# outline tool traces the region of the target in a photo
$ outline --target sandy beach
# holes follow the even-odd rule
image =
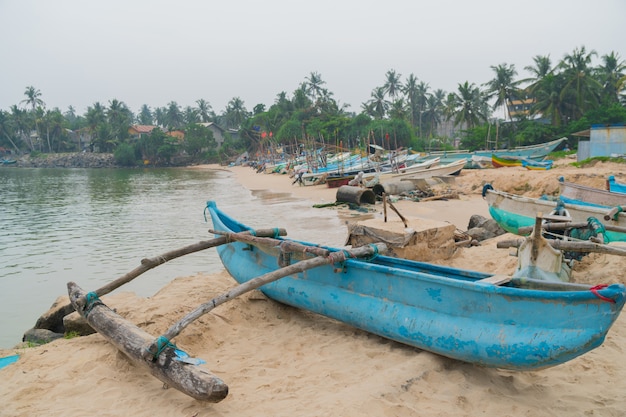
[[[619,417],[626,415],[626,367],[624,360],[626,341],[626,317],[622,314],[610,331],[602,346],[572,361],[541,371],[517,372],[483,368],[442,357],[375,336],[325,318],[270,301],[258,292],[252,292],[222,305],[189,326],[174,340],[181,349],[207,362],[205,366],[229,385],[229,397],[217,404],[202,403],[166,387],[142,368],[135,366],[98,334],[70,339],[62,339],[43,346],[0,350],[0,357],[19,354],[20,360],[0,370],[0,416],[243,416],[427,416],[448,417],[488,415],[507,416],[582,416]],[[423,218],[451,223],[464,231],[472,214],[489,217],[486,203],[480,196],[482,185],[489,181],[496,189],[535,197],[558,192],[557,177],[602,189],[609,174],[624,182],[624,165],[605,163],[578,169],[561,160],[550,171],[528,171],[521,167],[462,171],[453,185],[459,199],[422,202],[398,199],[394,204],[406,218]],[[122,289],[103,297],[103,301],[132,323],[157,336],[194,308],[235,285],[226,271],[217,274],[177,278],[152,297],[143,298]],[[336,190],[322,185],[306,187],[294,186],[286,175],[258,174],[249,167],[200,166],[195,169],[227,169],[248,190],[286,193],[315,205],[335,202]],[[459,248],[451,259],[436,262],[462,268],[511,275],[518,261],[506,250],[495,247],[498,241],[516,237],[506,233],[472,248]],[[626,282],[626,257],[592,253],[575,265],[571,281],[592,284]],[[347,210],[333,207],[318,209],[348,222],[359,218]],[[382,205],[378,203],[368,217],[382,217]],[[389,223],[401,220],[390,212]],[[289,236],[306,240],[307,236]]]

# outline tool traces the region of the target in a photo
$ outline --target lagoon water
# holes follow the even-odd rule
[[[310,203],[296,200],[289,195],[272,193],[262,190],[247,190],[237,183],[230,172],[221,170],[187,169],[29,169],[0,167],[0,341],[0,348],[11,348],[21,341],[23,333],[34,325],[38,317],[49,308],[58,296],[67,294],[66,283],[73,280],[87,291],[94,290],[140,266],[141,259],[158,255],[212,237],[208,232],[211,227],[210,220],[205,223],[204,210],[207,200],[215,200],[220,207],[242,222],[257,228],[286,227],[290,236],[326,244],[339,245],[345,230],[337,217],[311,207]],[[209,249],[199,253],[187,255],[150,270],[116,291],[132,291],[141,296],[149,297],[176,277],[217,272],[223,269],[215,250]]]

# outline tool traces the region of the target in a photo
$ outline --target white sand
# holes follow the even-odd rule
[[[0,416],[356,416],[626,416],[626,367],[624,357],[626,342],[626,317],[620,317],[602,346],[566,364],[536,372],[515,372],[487,369],[444,358],[374,336],[325,318],[268,301],[256,292],[222,305],[193,324],[176,339],[177,345],[192,355],[207,360],[206,366],[229,385],[230,395],[217,405],[198,402],[175,390],[163,388],[161,382],[134,365],[99,335],[57,341],[40,347],[0,351],[0,357],[20,353],[20,361],[0,370]],[[425,202],[397,201],[396,206],[405,217],[423,217],[451,222],[464,231],[472,213],[488,216],[485,202],[479,197],[482,183],[489,180],[497,189],[536,196],[557,190],[556,177],[562,175],[572,181],[603,188],[605,176],[623,171],[622,165],[599,164],[592,168],[578,169],[560,164],[550,171],[527,171],[520,167],[461,172],[456,188],[463,193],[459,200]],[[176,279],[148,300],[123,291],[102,298],[127,319],[154,335],[160,334],[187,312],[235,284],[226,272],[210,276],[196,276]],[[288,191],[313,203],[334,202],[336,190],[324,186],[297,187],[285,176],[256,174],[250,168],[236,167],[231,169],[243,185],[252,190]],[[463,268],[511,274],[517,262],[505,249],[496,249],[496,241],[515,237],[507,234],[472,248],[460,249],[447,264]],[[625,282],[626,258],[593,254],[575,267],[573,281],[591,283]],[[332,215],[343,214],[333,209],[323,209]],[[400,221],[390,213],[388,221]]]

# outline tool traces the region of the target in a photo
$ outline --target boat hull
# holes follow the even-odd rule
[[[472,152],[466,151],[449,151],[431,152],[427,153],[425,157],[429,157],[440,156],[440,164],[446,164],[464,157],[467,161],[466,168],[471,168],[476,166],[472,161],[472,157],[481,158],[485,158],[490,160],[492,155],[500,156],[524,158],[534,160],[543,160],[548,154],[552,152],[568,138],[561,138],[546,143],[535,145],[517,147],[512,149],[477,151]]]
[[[599,207],[608,207],[610,208],[620,206],[626,207],[626,194],[599,189],[565,181],[562,177],[559,179],[560,197],[564,202],[574,204],[587,205]]]
[[[557,201],[531,198],[507,193],[486,188],[482,194],[488,203],[490,216],[506,231],[512,233],[520,235],[519,229],[533,226],[538,213],[549,214],[557,208]],[[618,213],[617,219],[605,220],[604,215],[609,213],[610,209],[606,208],[564,203],[564,207],[567,211],[572,222],[579,223],[585,223],[591,217],[595,218],[604,225],[626,227],[626,213]],[[603,233],[607,242],[626,241],[626,233],[607,230]]]
[[[476,281],[489,277],[489,274],[381,256],[371,260],[350,259],[341,264],[323,266],[290,276],[261,287],[261,291],[274,300],[332,318],[386,338],[448,357],[484,366],[518,370],[539,369],[556,365],[574,358],[600,345],[623,306],[626,287],[617,283],[601,290],[602,294],[615,302],[603,301],[587,289],[580,291],[547,291],[495,285]],[[217,248],[223,264],[236,281],[242,283],[278,268],[279,249],[234,242]],[[236,232],[250,229],[217,209],[215,203],[208,202],[214,230]],[[291,253],[291,263],[306,255]]]

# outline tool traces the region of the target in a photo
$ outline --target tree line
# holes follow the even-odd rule
[[[234,97],[220,114],[215,113],[208,100],[198,99],[193,106],[182,107],[172,100],[166,107],[151,108],[145,103],[135,115],[122,100],[112,99],[106,106],[97,101],[79,116],[71,105],[64,114],[57,108],[47,109],[40,91],[33,86],[26,87],[24,100],[6,110],[0,110],[0,146],[18,153],[45,153],[82,151],[84,137],[88,137],[90,150],[100,152],[117,152],[128,163],[147,158],[168,162],[174,155],[183,152],[195,161],[215,162],[246,150],[253,152],[306,142],[328,144],[347,149],[362,147],[371,141],[387,148],[410,147],[418,151],[452,148],[454,139],[461,148],[473,150],[487,147],[492,134],[501,137],[497,146],[532,145],[588,128],[593,124],[626,123],[626,63],[615,51],[602,56],[581,46],[554,63],[549,55],[532,57],[532,64],[523,68],[532,76],[520,79],[514,65],[506,63],[492,66],[493,78],[480,86],[465,80],[453,93],[434,88],[411,72],[406,78],[392,69],[386,72],[383,84],[373,89],[369,100],[361,104],[359,112],[349,111],[349,106],[339,104],[319,73],[311,72],[290,95],[285,90],[278,93],[272,105],[257,104],[250,112],[241,98]],[[213,122],[228,132],[224,143],[218,150],[210,130],[198,123]],[[151,135],[140,139],[130,138],[129,129],[133,124],[158,126]],[[512,113],[510,103],[526,103],[524,111]],[[185,135],[181,141],[167,134],[173,131],[183,131]]]

